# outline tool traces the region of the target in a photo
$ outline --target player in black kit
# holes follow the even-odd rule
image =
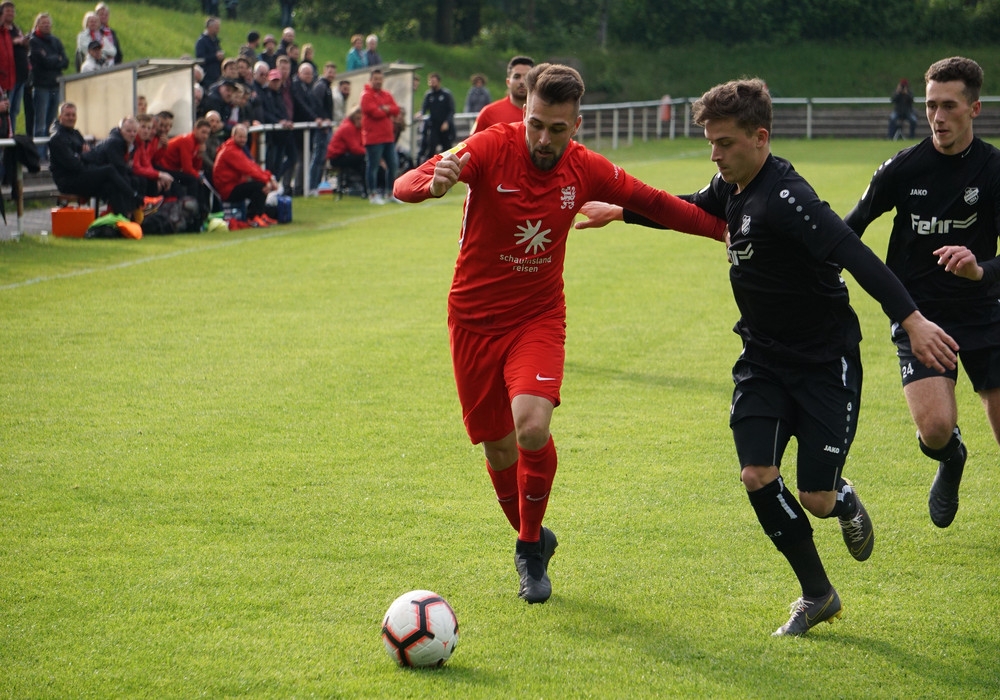
[[[837,518],[850,555],[862,562],[870,556],[874,542],[873,525],[852,484],[841,475],[856,429],[861,392],[860,326],[839,271],[844,268],[908,330],[917,359],[940,372],[955,367],[955,342],[920,313],[904,287],[787,162],[770,154],[771,100],[763,81],[749,78],[716,86],[694,103],[693,120],[703,128],[719,173],[700,193],[684,197],[729,223],[730,281],[741,316],[734,329],[743,339],[743,351],[733,368],[734,390],[730,419],[744,486],[762,528],[792,567],[803,593],[792,605],[791,617],[773,636],[801,635],[817,624],[841,616],[841,600],[827,576],[815,545],[806,509],[817,518]],[[783,453],[792,435],[798,442],[796,480],[798,499],[785,487],[779,470]],[[589,202],[581,211],[591,219],[577,224],[580,229],[623,216],[620,209]],[[652,223],[626,211],[624,220],[648,225]]]
[[[943,327],[961,346],[960,359],[975,391],[979,393],[994,435],[1000,441],[1000,259],[996,258],[1000,215],[1000,150],[973,136],[973,121],[982,108],[979,99],[984,74],[976,61],[956,56],[933,63],[925,75],[927,117],[933,136],[896,154],[876,171],[866,192],[845,220],[860,236],[872,221],[891,209],[896,211],[885,260],[929,319]],[[929,494],[929,512],[934,525],[949,527],[958,509],[958,493],[967,454],[958,425],[955,389],[957,369],[941,375],[914,361],[907,334],[893,315],[892,338],[897,346],[905,397],[917,428],[919,448],[939,466]]]

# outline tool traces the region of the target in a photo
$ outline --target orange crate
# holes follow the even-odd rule
[[[63,207],[51,209],[52,231],[54,236],[83,238],[89,226],[95,219],[94,209],[88,207],[84,208]]]

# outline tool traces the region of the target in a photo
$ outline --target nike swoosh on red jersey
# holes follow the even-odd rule
[[[517,188],[511,189],[504,188],[502,184],[498,184],[497,189],[497,193],[509,193],[521,191]]]

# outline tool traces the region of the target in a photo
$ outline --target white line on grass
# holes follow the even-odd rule
[[[227,247],[287,235],[300,229],[285,229],[277,231],[271,231],[250,237],[233,240],[223,241],[216,244],[167,253],[110,265],[102,267],[94,267],[48,276],[34,278],[15,283],[0,285],[0,291],[17,289],[37,284],[80,276],[89,274],[112,271],[137,265],[169,259],[183,255],[217,250]],[[385,216],[386,211],[331,223],[328,228],[340,228],[344,226]]]

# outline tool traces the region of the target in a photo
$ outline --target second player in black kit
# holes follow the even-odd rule
[[[983,78],[981,67],[969,58],[951,57],[932,64],[925,77],[927,114],[933,136],[891,157],[878,169],[861,199],[845,220],[859,235],[881,214],[896,209],[886,257],[887,265],[903,283],[923,312],[959,342],[962,366],[980,396],[996,438],[1000,443],[1000,259],[996,258],[1000,221],[1000,151],[974,136],[972,124],[980,109],[979,94]],[[896,343],[904,391],[917,428],[920,449],[939,465],[928,499],[930,518],[939,528],[951,525],[958,508],[958,491],[968,453],[958,426],[955,386],[957,369],[941,375],[914,361],[906,332],[897,323],[899,317],[891,313],[892,339]]]

